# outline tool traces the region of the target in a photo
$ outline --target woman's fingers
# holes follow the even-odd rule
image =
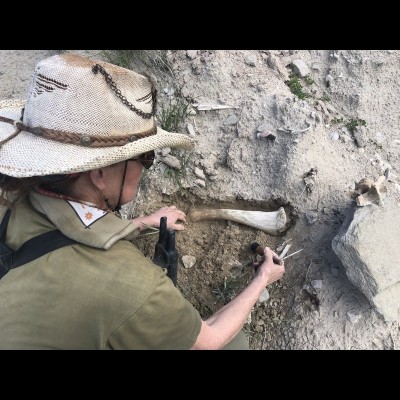
[[[160,209],[156,214],[158,215],[167,217],[167,227],[170,229],[179,230],[183,230],[185,229],[183,225],[182,224],[178,224],[175,222],[179,221],[186,222],[186,214],[175,206],[165,206]]]

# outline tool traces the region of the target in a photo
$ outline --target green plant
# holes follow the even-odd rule
[[[150,235],[159,234],[160,229],[158,228],[153,227],[142,222],[142,224],[146,226],[148,231],[149,230],[152,232],[148,232],[144,233],[138,235],[140,236],[146,236]]]
[[[207,319],[213,315],[214,313],[214,311],[206,304],[200,304],[199,307],[199,312],[203,319]]]
[[[331,98],[327,95],[325,94],[319,99],[325,102],[330,102],[331,100]]]
[[[366,125],[366,121],[361,119],[352,119],[348,122],[347,122],[345,126],[346,126],[350,133],[351,132],[353,134],[356,127],[359,126],[364,126]]]
[[[162,104],[157,115],[157,119],[162,129],[169,131],[178,131],[185,121],[188,115],[188,110],[189,102],[180,96],[180,91],[178,91],[176,96],[172,97],[168,97],[168,100],[166,104]]]
[[[218,301],[222,301],[225,305],[226,304],[235,298],[238,288],[238,283],[230,274],[229,276],[225,276],[224,281],[220,286],[212,290],[212,291],[215,295],[215,296]]]
[[[316,82],[310,77],[312,76],[308,75],[304,77],[304,82],[309,86],[313,84],[314,83]]]
[[[125,68],[130,69],[133,61],[135,57],[137,50],[103,50],[101,53],[106,60],[111,63],[119,66]]]
[[[146,67],[151,68],[155,70],[161,70],[169,73],[173,78],[174,74],[172,68],[167,56],[167,50],[136,50],[136,54],[137,60],[143,63]]]
[[[336,124],[341,123],[343,122],[343,118],[342,117],[340,118],[336,118],[336,117],[332,119],[331,122],[333,125]]]
[[[156,70],[163,70],[173,76],[173,71],[167,57],[167,50],[102,50],[101,53],[104,58],[109,62],[125,68],[130,69],[133,63],[138,64],[138,66],[144,66]]]
[[[183,156],[182,156],[176,151],[172,154],[179,159],[181,163],[181,168],[179,169],[168,167],[165,172],[165,175],[171,178],[174,182],[178,188],[179,195],[182,197],[189,197],[189,193],[188,189],[183,186],[182,181],[186,177],[187,171],[187,166],[190,156],[190,152],[185,152]]]
[[[382,144],[380,144],[375,140],[369,139],[369,142],[374,145],[378,148],[382,150],[383,148]]]
[[[304,99],[310,97],[307,93],[303,91],[303,88],[299,79],[296,75],[291,75],[289,80],[285,81],[285,83],[289,88],[291,92],[301,99]]]

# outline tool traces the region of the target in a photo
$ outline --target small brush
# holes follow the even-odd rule
[[[263,256],[264,254],[264,247],[259,244],[260,243],[254,242],[253,242],[250,247],[251,250],[256,253]],[[282,265],[282,260],[278,257],[274,255],[273,258],[273,262],[278,265]]]
[[[259,244],[260,243],[254,242],[253,242],[250,247],[251,250],[256,253],[260,255],[264,255],[264,247]],[[282,258],[280,258],[274,255],[273,258],[274,263],[278,265],[282,265],[282,261],[302,251],[304,249],[301,249],[297,251],[285,256]]]

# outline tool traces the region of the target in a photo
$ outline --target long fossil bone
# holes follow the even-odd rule
[[[193,221],[223,219],[243,224],[263,231],[272,235],[278,235],[285,230],[287,223],[287,218],[286,213],[283,207],[281,207],[276,211],[269,212],[227,209],[203,209],[190,211],[188,215],[189,219]]]

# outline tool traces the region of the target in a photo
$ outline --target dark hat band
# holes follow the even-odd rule
[[[157,134],[157,127],[155,122],[153,122],[153,127],[148,130],[129,135],[117,135],[110,137],[104,137],[63,131],[39,127],[30,127],[24,124],[20,121],[15,121],[5,117],[0,116],[0,121],[14,125],[19,131],[17,134],[14,133],[7,138],[0,142],[0,146],[9,140],[17,136],[19,132],[24,131],[43,138],[56,141],[62,143],[94,148],[103,147],[123,146],[142,138],[155,135]]]

